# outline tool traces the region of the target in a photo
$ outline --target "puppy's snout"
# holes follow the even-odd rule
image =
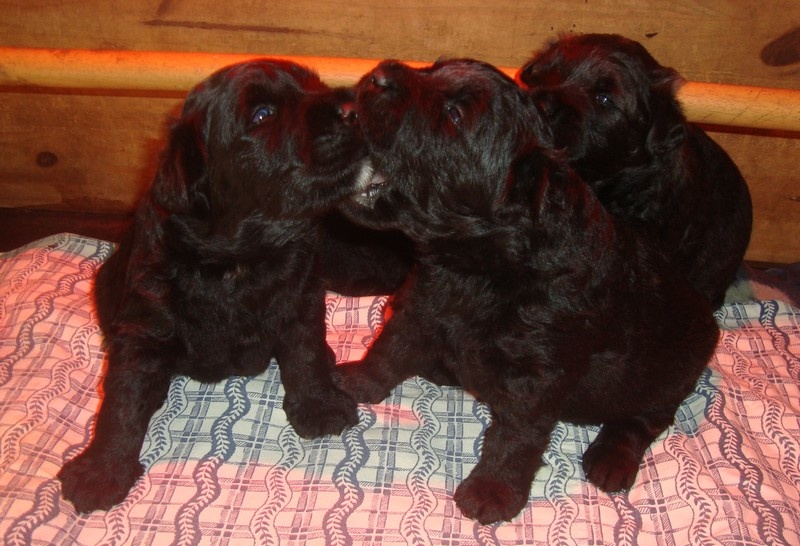
[[[372,71],[370,80],[370,84],[374,87],[380,89],[386,89],[390,87],[391,81],[386,71],[379,67]]]
[[[350,124],[356,124],[358,120],[355,104],[352,102],[344,102],[339,107],[339,114],[341,118],[345,123]]]
[[[530,65],[526,65],[519,69],[515,75],[515,81],[523,87],[528,88],[535,86],[534,68]]]
[[[543,116],[550,118],[555,116],[558,110],[558,106],[556,98],[553,93],[545,91],[534,94],[534,100],[537,108]]]

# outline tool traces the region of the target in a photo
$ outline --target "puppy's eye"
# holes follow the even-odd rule
[[[463,113],[461,109],[454,105],[448,105],[446,108],[446,112],[451,121],[456,125],[458,125],[462,122],[463,118]]]
[[[275,115],[275,107],[267,105],[263,105],[256,108],[253,112],[251,119],[252,125],[259,125],[269,118]]]
[[[595,98],[598,103],[599,104],[604,107],[608,107],[612,106],[612,100],[609,94],[603,93],[598,93]]]

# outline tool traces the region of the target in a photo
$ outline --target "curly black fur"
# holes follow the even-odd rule
[[[379,402],[402,380],[414,374],[459,383],[489,405],[492,417],[477,466],[454,493],[462,513],[483,523],[511,519],[526,505],[531,484],[557,420],[603,424],[603,429],[584,455],[586,477],[605,491],[631,487],[642,457],[649,444],[672,423],[677,407],[692,390],[714,349],[719,332],[707,301],[673,270],[658,250],[607,212],[585,182],[543,148],[551,139],[528,94],[491,66],[472,60],[448,60],[418,71],[392,61],[382,63],[358,84],[356,106],[370,150],[371,163],[362,176],[361,192],[341,206],[353,220],[374,228],[400,229],[413,240],[419,260],[405,285],[396,293],[391,317],[362,361],[337,367],[335,373],[342,388],[358,401]]]
[[[187,96],[180,118],[172,129],[155,180],[138,208],[132,228],[98,274],[94,293],[108,356],[108,366],[102,385],[104,396],[90,446],[60,470],[63,494],[81,512],[108,508],[123,500],[143,470],[138,457],[151,416],[165,402],[171,378],[179,374],[214,383],[233,375],[257,375],[266,369],[272,358],[277,359],[285,389],[284,411],[298,434],[306,438],[337,433],[357,421],[356,403],[332,383],[333,353],[326,344],[325,289],[354,293],[394,291],[403,279],[411,261],[408,246],[386,246],[386,239],[344,221],[336,212],[323,218],[335,202],[354,191],[358,162],[367,152],[352,119],[352,91],[328,89],[313,72],[289,62],[265,60],[231,66],[209,77]]]
[[[615,215],[657,239],[681,271],[715,308],[722,304],[726,290],[734,279],[749,242],[752,224],[752,207],[747,185],[731,157],[698,126],[687,122],[676,99],[676,90],[682,81],[676,70],[662,66],[637,42],[616,35],[589,34],[565,37],[551,44],[526,64],[517,76],[528,89],[554,133],[556,146],[564,148],[571,165],[593,188],[601,202]]]

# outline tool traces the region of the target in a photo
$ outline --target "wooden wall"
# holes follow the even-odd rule
[[[261,1],[161,0],[32,2],[25,0],[0,0],[0,46],[13,47],[188,51],[401,59],[431,61],[441,56],[470,56],[508,67],[519,66],[537,49],[560,33],[617,32],[642,42],[662,64],[676,67],[688,80],[800,89],[800,2],[793,0],[679,0],[671,2],[656,0],[497,0],[493,2],[463,2],[439,0]],[[9,208],[70,212],[129,213],[153,174],[167,119],[180,106],[181,95],[0,88],[0,208],[0,232],[3,218],[12,218]],[[755,202],[755,226],[748,259],[783,263],[800,261],[800,205],[800,134],[713,128],[711,135],[727,149],[748,179]]]

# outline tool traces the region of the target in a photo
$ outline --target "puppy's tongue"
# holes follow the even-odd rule
[[[362,165],[361,169],[357,177],[355,191],[354,200],[364,206],[372,206],[381,190],[386,184],[386,177],[381,173],[376,171],[370,160],[366,160]]]

